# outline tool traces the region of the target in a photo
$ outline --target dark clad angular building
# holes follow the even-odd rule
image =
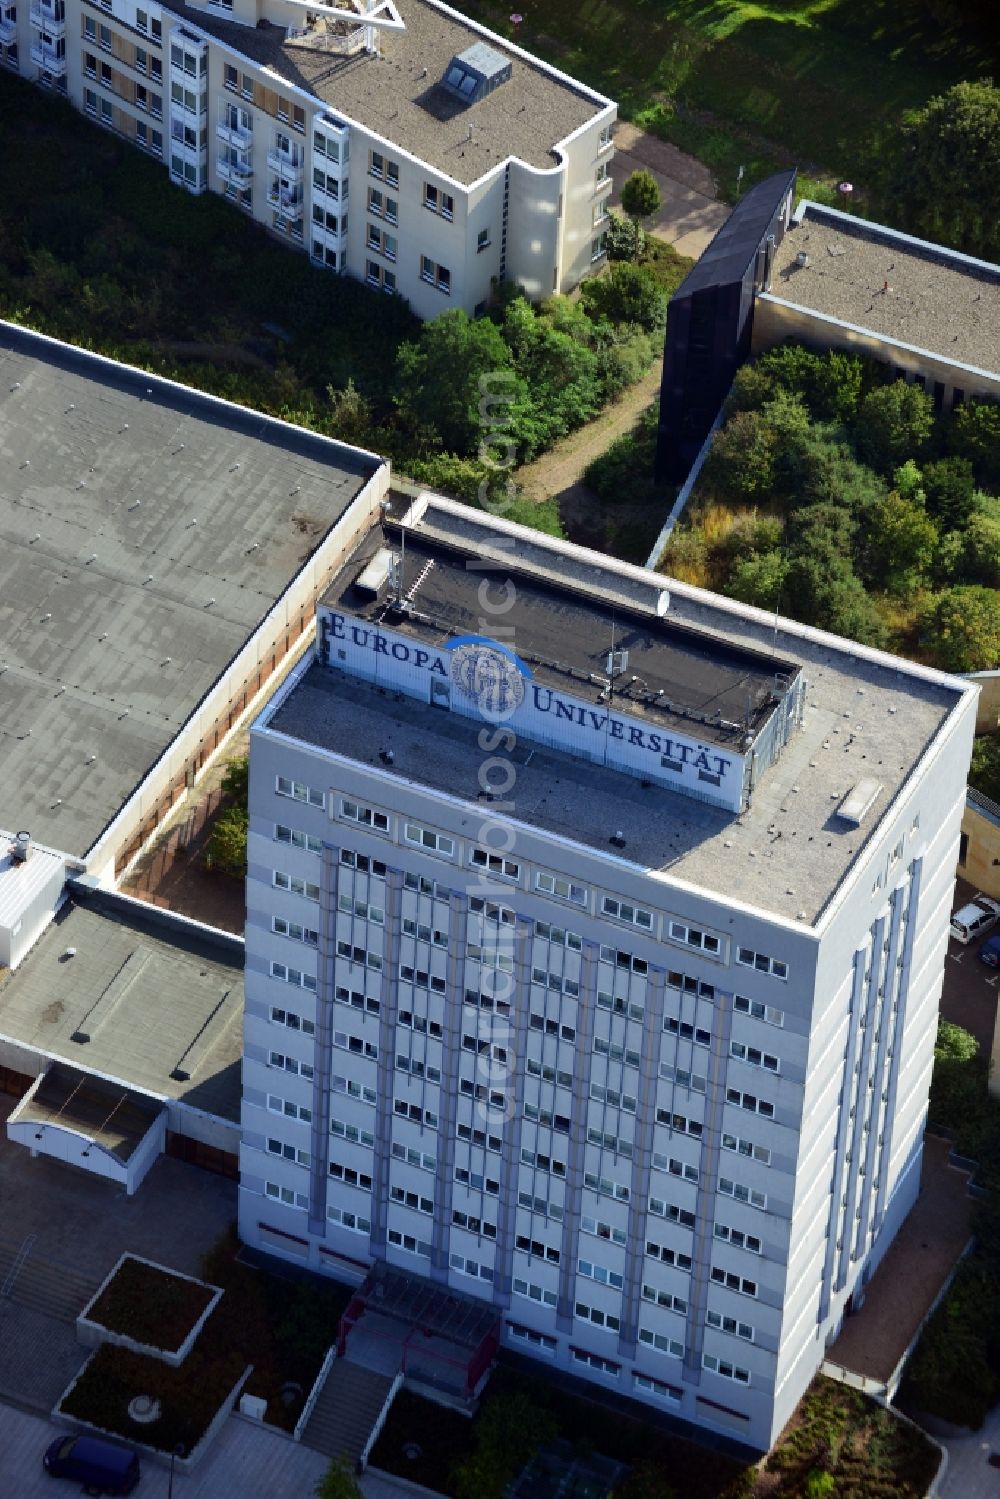
[[[656,462],[656,479],[679,482],[685,477],[706,437],[739,367],[750,352],[754,295],[768,284],[775,250],[787,228],[794,201],[796,170],[770,176],[746,193],[670,301],[666,335]]]

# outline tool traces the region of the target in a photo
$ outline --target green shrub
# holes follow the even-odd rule
[[[537,1453],[542,1446],[557,1435],[557,1426],[551,1414],[526,1394],[508,1393],[494,1396],[485,1403],[474,1426],[472,1451],[456,1463],[453,1475],[454,1490],[459,1499],[502,1499],[508,1483]]]
[[[245,876],[247,865],[247,843],[249,824],[249,816],[245,807],[233,806],[222,809],[216,818],[206,845],[205,857],[207,866],[237,877]]]
[[[978,585],[956,585],[941,592],[927,606],[921,617],[921,638],[945,670],[964,673],[997,668],[1000,664],[1000,597],[995,590]]]
[[[806,1499],[826,1499],[835,1492],[836,1484],[832,1474],[822,1469],[814,1469],[809,1473],[806,1481],[805,1492]]]
[[[933,428],[933,405],[930,395],[920,386],[907,384],[904,380],[896,380],[891,384],[878,387],[870,391],[859,403],[854,427],[855,439],[860,456],[877,471],[887,476],[909,458],[919,458],[925,449]]]
[[[661,329],[665,325],[668,298],[658,278],[647,267],[619,261],[611,266],[607,274],[584,282],[580,290],[580,300],[594,321],[602,320],[615,324],[633,324],[650,331]]]

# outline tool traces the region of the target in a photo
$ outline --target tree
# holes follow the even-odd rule
[[[732,568],[725,590],[726,594],[743,602],[770,611],[779,610],[784,596],[788,571],[788,562],[778,550],[760,553],[737,561]]]
[[[965,530],[963,554],[965,579],[994,587],[1000,587],[1000,505],[995,502],[991,508],[977,507],[970,516]]]
[[[231,758],[227,763],[221,786],[224,797],[232,799],[245,808],[248,802],[249,759],[247,755]]]
[[[967,457],[951,456],[928,463],[924,467],[921,480],[928,511],[938,523],[941,530],[961,530],[967,522],[973,506],[975,488],[972,464]]]
[[[1000,232],[996,210],[996,185],[1000,175],[1000,92],[990,78],[959,83],[904,119],[883,175],[882,193],[901,220],[900,226],[932,240],[942,240],[971,254],[994,260],[1000,252]]]
[[[622,207],[632,220],[635,232],[636,256],[639,252],[639,236],[641,221],[652,216],[659,209],[662,200],[660,189],[655,178],[648,170],[640,168],[632,172],[622,187],[620,197]]]
[[[909,498],[897,491],[892,491],[874,507],[865,558],[865,572],[871,582],[896,595],[904,595],[919,587],[929,574],[935,559],[938,543],[938,530],[919,499]]]
[[[846,444],[829,442],[821,439],[804,448],[799,457],[799,482],[798,491],[802,505],[822,503],[834,504],[849,510],[856,520],[865,524],[874,507],[887,493],[885,481],[871,469],[858,461]]]
[[[985,734],[977,737],[974,741],[968,780],[970,785],[995,802],[1000,803],[1000,737],[995,734]]]
[[[954,1023],[941,1019],[939,1023],[934,1049],[935,1065],[944,1062],[966,1063],[974,1059],[980,1053],[980,1044],[972,1033]]]
[[[861,396],[864,370],[863,361],[858,357],[830,349],[823,354],[811,372],[805,391],[806,400],[815,418],[820,421],[847,422],[854,418]]]
[[[997,668],[1000,664],[1000,597],[995,590],[979,585],[957,585],[943,591],[926,609],[921,619],[921,636],[940,666],[949,671],[964,673]]]
[[[598,358],[593,349],[538,315],[525,299],[517,299],[506,308],[502,332],[518,372],[526,382],[534,405],[533,422],[546,445],[593,417],[600,408],[602,395]],[[526,457],[530,452],[526,433],[514,430]]]
[[[206,845],[206,863],[209,868],[217,868],[226,873],[237,877],[245,875],[247,866],[247,844],[249,817],[245,807],[231,806],[222,811],[217,817]]]
[[[774,441],[773,481],[776,492],[783,496],[792,495],[798,488],[802,454],[809,444],[811,429],[808,411],[801,398],[779,388],[761,409],[760,416],[772,434]]]
[[[464,310],[455,308],[424,324],[416,342],[402,344],[397,357],[397,400],[422,424],[437,431],[445,448],[462,456],[473,456],[484,427],[480,404],[484,396],[501,396],[513,392],[517,382],[513,375],[504,378],[504,372],[512,370],[511,354],[498,329],[489,319],[471,320]],[[499,417],[506,408],[502,400],[491,409]]]
[[[603,319],[614,324],[634,324],[648,330],[662,330],[665,323],[668,297],[656,277],[649,269],[625,261],[613,265],[607,275],[585,281],[581,289],[581,300],[588,314],[596,321]]]
[[[317,1483],[314,1490],[317,1499],[363,1499],[363,1492],[345,1458],[340,1456],[333,1459],[327,1471]]]
[[[372,404],[357,390],[353,377],[349,377],[345,387],[339,390],[327,385],[326,393],[330,406],[330,432],[339,440],[355,445],[365,446],[370,439],[372,423]]]
[[[772,490],[777,443],[776,434],[767,422],[762,411],[740,411],[735,414],[715,436],[703,471],[705,488],[716,493],[720,499],[742,503],[769,498]]]
[[[919,457],[931,433],[933,425],[933,405],[930,395],[920,387],[898,380],[869,392],[859,403],[855,424],[856,443],[861,457],[879,472],[888,475],[910,458]]]
[[[451,1476],[454,1488],[460,1499],[501,1499],[510,1481],[537,1453],[542,1446],[557,1434],[557,1428],[549,1411],[526,1390],[513,1393],[495,1395],[484,1402],[473,1428],[473,1451],[456,1463]]]
[[[1000,401],[969,401],[952,412],[947,442],[952,453],[969,460],[979,483],[993,492],[1000,492]]]

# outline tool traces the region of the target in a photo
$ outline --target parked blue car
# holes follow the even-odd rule
[[[131,1493],[139,1482],[140,1472],[138,1457],[132,1452],[104,1439],[84,1434],[63,1436],[54,1441],[45,1452],[42,1464],[51,1475],[72,1479],[80,1483],[88,1495],[126,1495]]]
[[[1000,936],[993,936],[986,941],[979,950],[978,957],[989,966],[1000,966]]]

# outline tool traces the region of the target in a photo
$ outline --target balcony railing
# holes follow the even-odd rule
[[[33,25],[44,29],[47,34],[54,39],[62,38],[65,34],[65,16],[56,17],[55,8],[51,8],[35,0],[30,6],[30,20]]]
[[[300,193],[285,190],[275,185],[270,188],[268,194],[268,202],[279,209],[283,213],[292,218],[300,218],[303,210],[303,200]]]
[[[268,166],[283,177],[289,180],[296,181],[301,179],[304,159],[302,154],[288,155],[277,149],[270,149],[267,158]]]
[[[239,161],[227,160],[220,157],[217,161],[217,171],[219,176],[225,180],[244,185],[252,179],[254,169],[251,161]]]
[[[223,142],[241,150],[247,150],[251,149],[253,141],[252,131],[240,127],[232,126],[224,122],[220,122],[217,127],[218,138]]]
[[[53,76],[64,76],[66,71],[66,55],[57,55],[56,50],[41,41],[31,43],[31,61]]]
[[[315,237],[323,240],[323,242],[333,247],[339,247],[345,239],[345,234],[342,229],[334,230],[325,224],[313,221],[310,226],[311,231]]]
[[[610,191],[613,186],[613,179],[609,172],[606,176],[596,182],[595,189],[595,197]]]

